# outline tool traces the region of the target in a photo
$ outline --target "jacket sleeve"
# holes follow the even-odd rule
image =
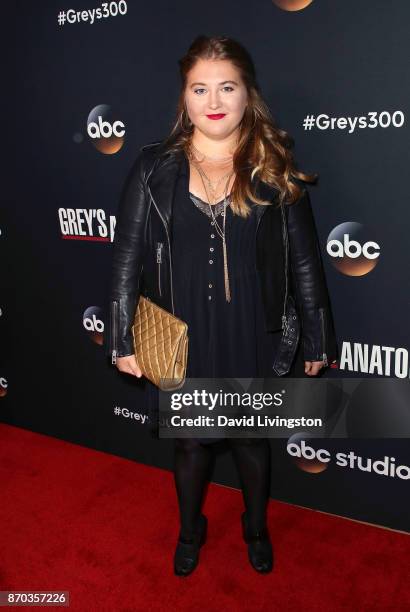
[[[145,231],[148,214],[149,204],[144,181],[143,153],[140,151],[126,178],[119,203],[114,237],[112,258],[108,315],[109,329],[106,343],[106,352],[112,359],[112,363],[116,364],[116,358],[133,354],[134,350],[132,333],[131,328],[140,293],[140,282],[145,244]]]
[[[329,297],[321,257],[319,244],[309,193],[303,185],[303,194],[295,203],[287,206],[290,264],[296,292],[296,300],[299,305],[302,322],[302,336],[304,360],[315,361],[323,360],[326,366],[337,360],[337,345]]]

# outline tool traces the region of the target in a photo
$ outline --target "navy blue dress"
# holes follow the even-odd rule
[[[259,277],[256,265],[256,232],[257,216],[255,212],[256,204],[249,202],[253,212],[246,219],[233,214],[230,207],[226,207],[226,239],[231,301],[227,303],[225,293],[222,240],[215,229],[209,209],[209,205],[189,192],[189,163],[185,154],[181,165],[174,196],[172,219],[172,251],[174,306],[175,315],[188,323],[188,340],[187,378],[260,378],[276,376],[272,368],[277,347],[282,334],[281,330],[269,333],[265,329],[265,316]],[[158,437],[157,399],[158,389],[147,380],[150,391],[150,420],[153,426],[151,433],[154,437]],[[223,200],[214,205],[214,213],[221,228],[223,220]],[[204,442],[214,442],[220,438],[198,439]]]
[[[184,155],[176,188],[172,218],[172,250],[174,301],[175,315],[187,322],[189,339],[187,377],[209,378],[228,377],[240,378],[272,376],[272,367],[276,344],[281,334],[266,332],[260,280],[256,266],[256,205],[251,202],[252,214],[246,219],[232,213],[230,206],[226,207],[226,239],[231,301],[227,303],[225,293],[222,240],[215,229],[208,203],[189,193],[189,163]],[[214,205],[213,210],[219,225],[223,226],[223,200]]]

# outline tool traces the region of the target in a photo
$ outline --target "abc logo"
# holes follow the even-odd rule
[[[373,270],[377,263],[380,253],[380,247],[378,243],[368,238],[365,229],[363,225],[355,222],[348,222],[340,224],[328,235],[326,250],[331,259],[332,264],[342,273],[349,276],[362,276]]]
[[[274,4],[283,10],[290,11],[298,11],[303,9],[310,5],[313,0],[273,0]]]
[[[91,138],[110,138],[113,134],[118,137],[121,137],[125,134],[124,125],[121,121],[116,121],[111,125],[108,121],[104,121],[102,117],[98,115],[98,123],[90,122],[87,127],[87,132]]]
[[[0,397],[4,397],[7,393],[8,384],[6,379],[5,378],[0,376]]]
[[[306,433],[300,432],[290,437],[287,444],[287,452],[293,459],[297,467],[306,472],[314,474],[324,471],[330,461],[330,453],[324,449],[315,449],[313,445],[315,441],[311,439],[308,444],[305,440],[312,437],[310,433]]]
[[[88,308],[84,311],[83,318],[83,325],[85,329],[90,335],[91,339],[97,344],[102,345],[103,341],[104,324],[101,315],[101,308],[94,306]]]
[[[90,113],[87,120],[87,133],[95,147],[101,152],[107,154],[112,154],[118,152],[122,147],[124,143],[125,127],[123,122],[114,117],[110,106],[106,105],[97,105]]]

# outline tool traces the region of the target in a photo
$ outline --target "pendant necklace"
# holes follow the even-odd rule
[[[190,151],[189,157],[200,175],[207,198],[212,219],[212,223],[222,240],[223,253],[224,271],[225,297],[227,302],[231,302],[231,297],[227,257],[226,236],[226,214],[228,202],[227,192],[230,179],[234,173],[233,170],[230,171],[222,177],[216,182],[217,186],[221,182],[223,178],[227,177],[224,192],[224,198],[223,211],[221,214],[223,217],[222,229],[219,225],[213,210],[215,203],[215,198],[216,190],[212,186],[216,181],[212,182],[197,162]],[[205,183],[207,183],[212,196],[212,198],[209,197],[208,190]],[[219,161],[231,159],[231,158],[219,158]],[[213,205],[209,202],[213,199]],[[193,145],[192,146],[196,151],[197,149]]]

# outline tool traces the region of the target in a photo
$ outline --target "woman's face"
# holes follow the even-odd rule
[[[247,92],[246,87],[241,78],[238,69],[228,60],[207,60],[199,59],[187,75],[187,83],[185,93],[185,101],[189,117],[196,129],[200,131],[206,136],[212,139],[222,140],[232,134],[237,128],[243,116],[247,103]],[[213,118],[208,116],[223,114],[222,118]]]

